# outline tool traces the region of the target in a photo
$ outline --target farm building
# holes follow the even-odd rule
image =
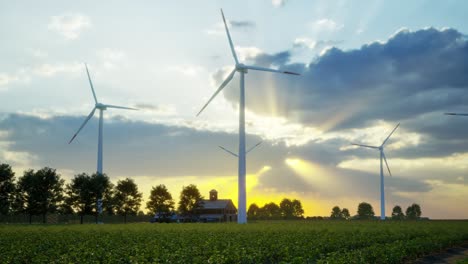
[[[197,209],[195,213],[198,215],[200,220],[210,222],[210,221],[217,222],[232,222],[237,221],[237,209],[234,205],[231,199],[218,199],[218,195],[217,191],[213,189],[209,194],[209,200],[202,200],[201,208]]]

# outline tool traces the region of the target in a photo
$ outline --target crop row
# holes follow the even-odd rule
[[[415,258],[429,252],[468,241],[468,222],[431,221],[425,222],[332,222],[309,222],[292,221],[288,222],[259,222],[246,225],[226,224],[163,224],[95,225],[69,226],[65,225],[49,226],[0,226],[0,259],[5,263],[151,263],[377,263],[399,263],[404,260]]]

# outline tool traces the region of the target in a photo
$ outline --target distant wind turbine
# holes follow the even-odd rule
[[[134,108],[113,105],[103,104],[98,102],[93,86],[89,72],[86,63],[85,65],[86,71],[93,96],[95,101],[95,105],[83,123],[78,130],[73,136],[69,142],[69,145],[73,141],[78,134],[91,118],[93,117],[97,108],[99,111],[99,126],[98,145],[97,168],[97,173],[102,175],[103,171],[103,111],[109,108],[113,108],[131,110],[138,110]]]
[[[461,116],[468,116],[468,113],[443,113],[446,115]]]
[[[239,72],[240,76],[240,87],[239,110],[239,141],[238,164],[238,208],[239,206],[238,215],[238,223],[247,223],[246,210],[246,158],[245,135],[245,98],[244,75],[250,70],[264,71],[271,72],[295,75],[299,75],[298,73],[254,66],[245,65],[239,62],[234,47],[229,31],[222,9],[221,8],[221,13],[230,47],[235,63],[235,67],[208,101],[197,114],[198,117],[201,113],[216,96],[233,78],[236,72]]]
[[[234,152],[229,150],[222,146],[217,146],[229,154],[234,155],[232,156],[238,157],[238,154],[234,153]],[[263,141],[261,141],[259,142],[255,145],[248,149],[245,153],[247,154],[257,147],[261,144],[262,144]]]
[[[392,175],[385,156],[384,151],[384,146],[388,140],[397,128],[399,127],[400,123],[397,124],[397,125],[383,142],[380,146],[373,146],[358,144],[351,144],[357,146],[375,149],[378,149],[380,153],[380,182],[381,202],[381,217],[380,215],[381,220],[385,220],[385,200],[384,185],[383,164],[383,160],[384,160],[390,176]]]

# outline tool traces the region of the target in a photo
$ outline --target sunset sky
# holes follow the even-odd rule
[[[183,186],[195,183],[206,198],[210,189],[217,189],[221,198],[231,198],[237,205],[237,159],[218,149],[219,144],[237,153],[238,105],[238,75],[199,117],[194,117],[234,66],[222,22],[220,7],[224,10],[239,59],[248,64],[299,72],[301,77],[250,71],[246,76],[246,116],[247,148],[263,140],[263,144],[247,155],[247,203],[279,202],[284,197],[301,199],[307,216],[329,215],[333,206],[346,207],[355,215],[359,201],[372,203],[376,215],[380,215],[379,166],[379,151],[352,147],[350,143],[380,145],[397,123],[402,123],[388,143],[385,151],[393,176],[385,175],[387,216],[396,203],[404,208],[415,202],[421,205],[423,215],[432,218],[468,218],[468,210],[459,208],[468,202],[468,117],[445,116],[444,112],[468,112],[468,24],[466,20],[467,1],[354,1],[350,0],[330,1],[268,0],[247,1],[0,1],[0,162],[11,164],[18,178],[28,168],[54,167],[68,182],[76,173],[96,171],[98,118],[92,119],[71,145],[67,144],[94,105],[83,62],[88,64],[98,99],[102,103],[137,107],[139,111],[106,110],[104,126],[104,170],[114,183],[127,177],[135,180],[146,199],[152,186],[165,184],[176,200]]]

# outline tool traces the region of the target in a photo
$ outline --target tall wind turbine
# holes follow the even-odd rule
[[[95,101],[95,105],[83,123],[78,130],[73,136],[69,142],[69,145],[73,141],[78,134],[91,118],[93,117],[97,108],[99,111],[99,124],[98,145],[97,168],[97,173],[102,175],[103,171],[103,111],[109,108],[113,108],[131,110],[138,110],[134,108],[113,105],[103,104],[98,102],[93,86],[87,65],[85,64],[86,71],[93,96]]]
[[[385,220],[385,200],[384,185],[383,164],[383,160],[384,160],[390,176],[392,175],[385,156],[384,151],[384,146],[388,140],[397,128],[399,127],[400,123],[397,124],[397,125],[383,142],[380,146],[373,146],[358,144],[351,144],[357,146],[375,149],[378,149],[380,153],[380,182],[381,202],[381,217],[380,215],[381,220]]]
[[[234,157],[238,157],[239,155],[233,152],[222,146],[217,146],[229,154],[233,155]],[[259,142],[253,146],[248,149],[245,153],[247,154],[257,147],[261,144],[262,144],[263,141],[261,141]]]
[[[244,77],[248,70],[252,70],[272,72],[295,75],[300,75],[297,73],[247,65],[239,63],[229,31],[222,9],[221,8],[221,13],[230,47],[235,63],[235,67],[208,101],[197,114],[197,117],[216,96],[233,78],[236,72],[239,72],[240,76],[240,87],[239,110],[239,140],[238,163],[238,208],[239,206],[238,215],[238,223],[247,223],[246,212],[246,158],[245,135],[245,96]]]

